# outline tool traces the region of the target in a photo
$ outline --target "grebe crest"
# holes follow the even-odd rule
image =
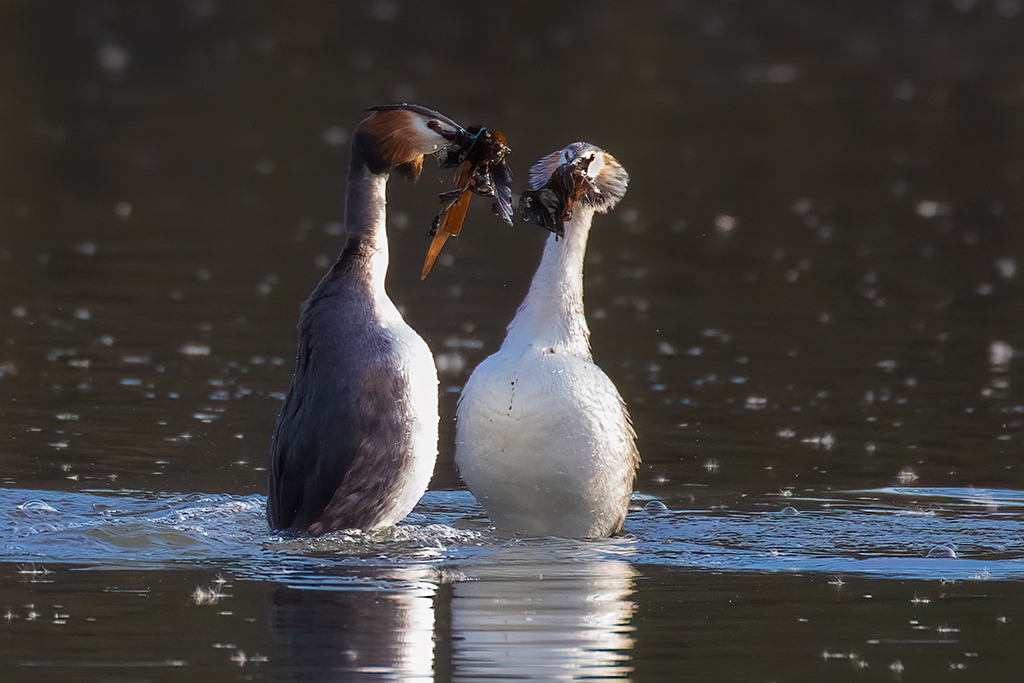
[[[427,154],[439,155],[447,151],[453,141],[466,133],[461,126],[442,114],[423,106],[410,104],[376,106],[368,110],[372,113],[358,125],[354,135],[353,146],[361,150],[363,161],[373,174],[395,173],[410,181],[417,181],[422,171],[423,157]]]

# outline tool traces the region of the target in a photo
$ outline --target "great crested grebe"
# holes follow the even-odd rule
[[[272,446],[267,517],[272,528],[307,530],[312,536],[343,528],[369,529],[396,524],[408,514],[425,491],[435,466],[438,441],[438,377],[428,344],[406,323],[384,289],[389,260],[386,227],[386,183],[392,171],[414,181],[420,174],[424,155],[445,154],[457,164],[475,138],[446,116],[417,105],[395,105],[377,108],[359,124],[353,135],[345,207],[346,242],[336,262],[304,304],[298,326],[298,351],[293,381],[278,419]]]
[[[457,411],[456,463],[464,480],[497,527],[529,535],[577,538],[610,536],[620,530],[626,516],[639,457],[627,409],[614,384],[592,360],[583,303],[583,266],[587,240],[594,212],[607,213],[625,194],[629,175],[613,157],[593,145],[579,141],[541,159],[530,171],[529,190],[523,193],[522,212],[552,231],[527,295],[509,326],[501,349],[478,365],[462,392]]]

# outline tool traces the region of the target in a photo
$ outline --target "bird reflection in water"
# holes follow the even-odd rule
[[[538,552],[525,554],[519,549],[503,549],[485,565],[464,570],[474,579],[453,584],[452,608],[453,680],[588,680],[599,681],[628,678],[632,671],[633,627],[629,624],[636,605],[630,598],[636,573],[628,562],[610,558],[594,561],[552,560],[547,546],[538,546]]]
[[[629,624],[636,607],[631,598],[636,572],[628,562],[613,557],[573,556],[578,551],[559,542],[494,549],[465,564],[439,566],[416,563],[366,574],[337,576],[310,575],[310,588],[280,587],[273,594],[270,619],[275,645],[270,659],[278,668],[295,673],[335,671],[339,680],[466,681],[489,680],[620,680],[632,674],[633,627]],[[299,577],[292,577],[297,587],[303,583]]]
[[[330,588],[332,577],[316,576],[317,588],[304,589],[282,586],[274,589],[270,611],[270,622],[275,643],[271,658],[274,666],[301,674],[296,680],[313,680],[305,676],[316,671],[315,680],[393,680],[426,682],[435,680],[435,616],[436,584],[428,583],[434,573],[431,568],[420,566],[399,568],[372,590],[352,589],[353,577],[338,580],[337,591]],[[336,672],[336,678],[320,678],[326,672]]]

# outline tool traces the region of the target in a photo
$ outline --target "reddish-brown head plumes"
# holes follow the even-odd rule
[[[466,129],[440,113],[419,105],[404,103],[370,108],[370,115],[359,124],[353,136],[352,151],[352,169],[365,169],[376,175],[396,173],[411,181],[417,180],[423,168],[423,157],[428,154],[438,155],[442,168],[459,168],[456,188],[440,193],[442,208],[432,227],[431,233],[434,237],[422,273],[425,278],[447,237],[458,235],[465,217],[470,195],[474,193],[494,198],[493,211],[511,225],[512,219],[512,175],[504,159],[511,151],[503,135],[480,127]]]
[[[417,109],[390,108],[373,111],[357,128],[353,141],[368,169],[375,174],[396,173],[410,180],[417,180],[422,169],[424,155],[437,153],[450,141],[441,133],[446,133],[446,122],[428,116]]]

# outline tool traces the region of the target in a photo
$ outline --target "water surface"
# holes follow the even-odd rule
[[[1021,668],[1024,406],[1020,380],[1024,106],[1020,2],[768,3],[755,7],[713,0],[643,4],[430,6],[375,0],[285,6],[244,3],[8,2],[0,12],[0,441],[0,600],[4,680],[544,680],[1014,680]],[[426,283],[418,280],[437,192],[451,180],[429,168],[419,185],[390,185],[391,295],[428,341],[442,369],[442,448],[429,494],[406,524],[389,533],[311,541],[270,534],[262,519],[270,432],[290,377],[298,307],[341,247],[341,193],[349,135],[367,105],[419,101],[468,124],[485,123],[509,137],[518,178],[541,155],[580,138],[609,149],[631,173],[623,204],[595,222],[586,264],[586,300],[596,360],[619,386],[636,424],[643,461],[625,536],[599,543],[517,538],[495,532],[460,482],[452,462],[454,401],[473,367],[497,347],[538,260],[544,237],[532,224],[506,228],[479,202]]]

